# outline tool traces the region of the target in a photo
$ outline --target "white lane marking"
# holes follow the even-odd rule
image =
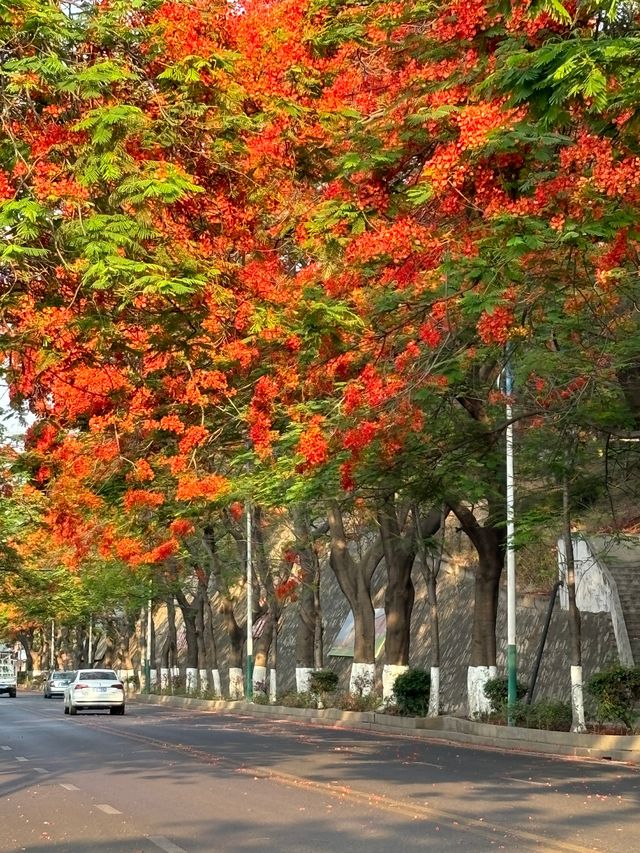
[[[97,804],[95,807],[107,814],[111,814],[112,815],[117,814],[121,814],[121,812],[111,806],[107,804]]]
[[[38,767],[33,767],[33,770],[41,774],[47,774],[50,772],[44,768]]]
[[[503,777],[505,780],[517,782],[521,784],[525,784],[537,786],[550,787],[551,783],[549,782],[538,781],[530,779],[524,779],[513,777]]]
[[[29,760],[28,758],[21,756],[16,756],[16,758],[15,760],[19,762],[25,762]]]
[[[173,844],[168,838],[161,836],[149,836],[149,840],[154,844],[167,853],[186,853],[185,849]]]
[[[79,788],[72,784],[68,783],[60,783],[61,787],[68,791],[77,791],[80,789]]]
[[[5,751],[9,751],[13,748],[7,745],[2,745],[0,748],[1,749]]]

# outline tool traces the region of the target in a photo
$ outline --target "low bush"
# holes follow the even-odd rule
[[[489,679],[484,686],[484,693],[491,705],[491,713],[502,715],[507,707],[508,701],[508,678],[500,676]],[[527,691],[527,686],[519,682],[517,684],[517,702],[523,699]]]
[[[571,707],[569,703],[551,699],[540,701],[530,705],[520,700],[514,706],[511,713],[512,720],[516,726],[521,727],[553,731],[567,731],[571,730],[572,718]],[[500,725],[506,725],[508,718],[508,707],[506,699],[497,711],[486,716],[485,721]]]
[[[394,683],[393,694],[400,714],[412,716],[425,716],[428,710],[430,690],[430,673],[420,669],[409,669],[397,677]]]
[[[318,696],[322,697],[329,693],[333,693],[337,688],[339,680],[338,674],[332,670],[317,670],[311,673],[309,686],[310,692]]]
[[[629,728],[633,728],[634,722],[638,716],[634,707],[640,698],[640,667],[627,667],[618,665],[598,673],[591,677],[587,683],[587,690],[596,701],[596,719],[600,722],[610,722],[619,720],[625,723]]]
[[[355,694],[346,692],[335,694],[335,701],[331,704],[339,710],[365,712],[378,710],[381,705],[382,699],[380,694],[376,692],[365,694]]]
[[[542,700],[529,706],[524,704],[525,713],[523,725],[532,728],[555,731],[570,731],[572,722],[572,713],[570,703],[557,700]]]
[[[286,707],[299,708],[315,708],[317,704],[317,698],[309,692],[303,692],[291,691],[278,697],[278,704]]]

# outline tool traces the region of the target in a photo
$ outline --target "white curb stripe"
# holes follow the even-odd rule
[[[121,814],[121,812],[111,806],[107,804],[97,804],[95,807],[107,814]]]
[[[27,762],[29,759],[25,757],[21,756],[16,756],[16,758],[15,760],[19,762]]]
[[[2,745],[0,748],[1,749],[5,751],[9,751],[13,748],[7,745]]]
[[[173,844],[168,838],[161,836],[150,836],[148,840],[167,853],[186,853],[185,849]]]
[[[47,774],[50,772],[44,768],[38,767],[33,767],[33,770],[41,774]]]
[[[60,783],[61,787],[68,791],[77,791],[80,789],[79,788],[72,784],[68,783]]]

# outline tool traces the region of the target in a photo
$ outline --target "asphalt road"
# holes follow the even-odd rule
[[[0,697],[0,852],[61,853],[225,853],[266,850],[287,853],[413,853],[417,851],[583,851],[640,852],[640,771],[621,764],[548,758],[361,732],[227,714],[170,709],[131,702],[124,718],[91,711],[72,717],[63,715],[62,701],[22,692],[16,700]]]

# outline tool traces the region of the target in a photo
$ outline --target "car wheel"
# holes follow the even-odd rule
[[[67,715],[69,714],[69,709],[65,704],[64,709],[64,714]]]
[[[70,715],[77,715],[77,708],[74,706],[70,705],[68,711]]]
[[[12,698],[16,698],[16,691],[14,690],[9,692],[9,697]]]
[[[113,715],[124,715],[125,711],[125,707],[123,706],[115,706],[110,708],[110,714]]]

